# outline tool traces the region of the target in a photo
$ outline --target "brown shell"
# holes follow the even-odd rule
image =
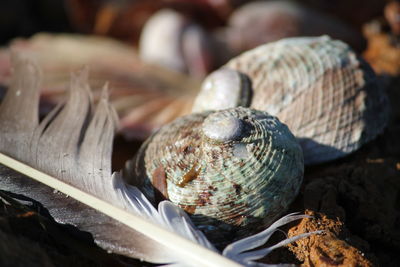
[[[357,50],[361,50],[365,44],[360,33],[336,18],[309,8],[305,7],[298,3],[291,1],[277,0],[279,1],[257,1],[248,3],[235,10],[232,14],[229,20],[225,35],[230,46],[235,52],[242,52],[256,47],[262,44],[279,40],[283,38],[302,36],[319,36],[325,34],[332,36],[333,38],[343,40]]]

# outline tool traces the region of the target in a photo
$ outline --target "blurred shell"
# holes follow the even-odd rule
[[[157,12],[147,21],[142,31],[139,43],[139,55],[142,60],[152,63],[155,63],[181,72],[185,71],[185,64],[183,60],[180,44],[182,32],[189,22],[186,18],[173,10],[165,9]]]
[[[286,210],[288,206],[298,193],[303,178],[303,159],[301,149],[295,138],[284,124],[280,123],[278,119],[260,111],[239,107],[238,108],[215,112],[203,112],[182,117],[165,126],[145,142],[135,159],[136,177],[144,180],[144,190],[151,199],[168,198],[191,214],[194,222],[216,243],[225,242],[253,233],[269,224]],[[153,192],[153,185],[158,189],[158,193]]]
[[[162,9],[154,14],[146,23],[141,33],[139,45],[139,57],[146,62],[159,65],[177,71],[191,74],[191,75],[203,78],[211,69],[213,64],[212,46],[211,40],[201,26],[194,23],[178,12],[170,9]]]
[[[236,10],[231,16],[228,22],[228,26],[225,31],[219,32],[225,37],[219,37],[222,39],[226,38],[229,47],[236,53],[240,53],[265,43],[276,41],[283,38],[301,36],[319,36],[325,34],[332,36],[333,38],[342,40],[348,43],[357,50],[361,50],[364,45],[362,35],[336,18],[302,6],[299,4],[287,1],[259,1],[246,4]]]
[[[352,152],[382,132],[386,124],[388,115],[387,100],[386,96],[378,84],[375,75],[367,63],[360,59],[347,45],[324,36],[317,38],[291,38],[264,45],[243,54],[227,63],[225,67],[233,69],[248,75],[252,83],[253,95],[250,107],[266,111],[288,125],[292,132],[299,140],[304,152],[305,164],[312,164],[332,160]]]

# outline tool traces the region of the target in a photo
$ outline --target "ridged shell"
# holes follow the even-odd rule
[[[218,245],[222,244],[255,232],[268,225],[285,211],[298,192],[302,181],[304,164],[301,149],[296,140],[287,127],[276,118],[260,111],[240,107],[221,111],[197,113],[182,117],[165,126],[147,140],[140,150],[135,160],[136,176],[144,180],[144,190],[151,199],[159,199],[160,193],[187,211],[191,215],[194,222]],[[152,191],[154,185],[159,192]]]
[[[253,96],[250,107],[265,111],[277,117],[286,124],[298,139],[304,151],[305,164],[313,164],[327,161],[343,156],[356,150],[363,144],[372,139],[382,132],[386,124],[388,115],[387,98],[384,92],[377,83],[377,78],[367,63],[362,60],[343,42],[332,40],[326,36],[315,38],[290,38],[264,45],[244,53],[228,62],[225,67],[247,74],[252,82]]]

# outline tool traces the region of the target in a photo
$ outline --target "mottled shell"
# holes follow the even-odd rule
[[[375,75],[367,63],[362,60],[343,42],[332,40],[326,36],[315,38],[290,38],[264,45],[249,51],[233,59],[226,64],[225,68],[230,68],[248,76],[252,83],[253,95],[250,107],[265,111],[277,117],[286,124],[298,139],[303,148],[305,163],[310,164],[324,162],[343,156],[356,150],[363,144],[372,139],[382,132],[386,124],[388,115],[387,99],[385,94],[378,84]]]
[[[144,179],[144,190],[151,199],[165,197],[180,206],[190,214],[194,223],[198,226],[218,245],[222,244],[255,232],[268,225],[284,212],[297,194],[302,181],[304,164],[301,149],[296,140],[287,127],[276,118],[260,111],[240,107],[216,112],[206,112],[189,115],[178,119],[162,128],[146,141],[136,157],[136,176]],[[158,193],[153,191],[153,186],[157,188]]]

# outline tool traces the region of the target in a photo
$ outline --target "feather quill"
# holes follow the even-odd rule
[[[201,232],[192,224],[188,216],[178,207],[167,201],[161,202],[156,210],[139,189],[125,183],[122,171],[112,174],[111,167],[112,142],[117,120],[116,113],[108,102],[106,85],[103,90],[102,96],[95,109],[92,104],[90,89],[87,82],[88,69],[72,76],[68,100],[58,106],[39,123],[38,116],[39,87],[41,74],[39,69],[31,60],[19,55],[13,55],[14,76],[11,85],[0,107],[0,153],[0,163],[17,171],[17,173],[6,167],[0,166],[0,185],[2,189],[31,198],[43,204],[57,221],[71,224],[91,233],[98,244],[107,250],[155,263],[169,263],[188,266],[237,266],[241,264],[255,266],[260,263],[253,262],[269,252],[265,250],[246,251],[263,245],[278,227],[290,221],[305,217],[301,215],[288,215],[260,234],[230,245],[220,254]],[[57,194],[54,189],[63,193]]]

